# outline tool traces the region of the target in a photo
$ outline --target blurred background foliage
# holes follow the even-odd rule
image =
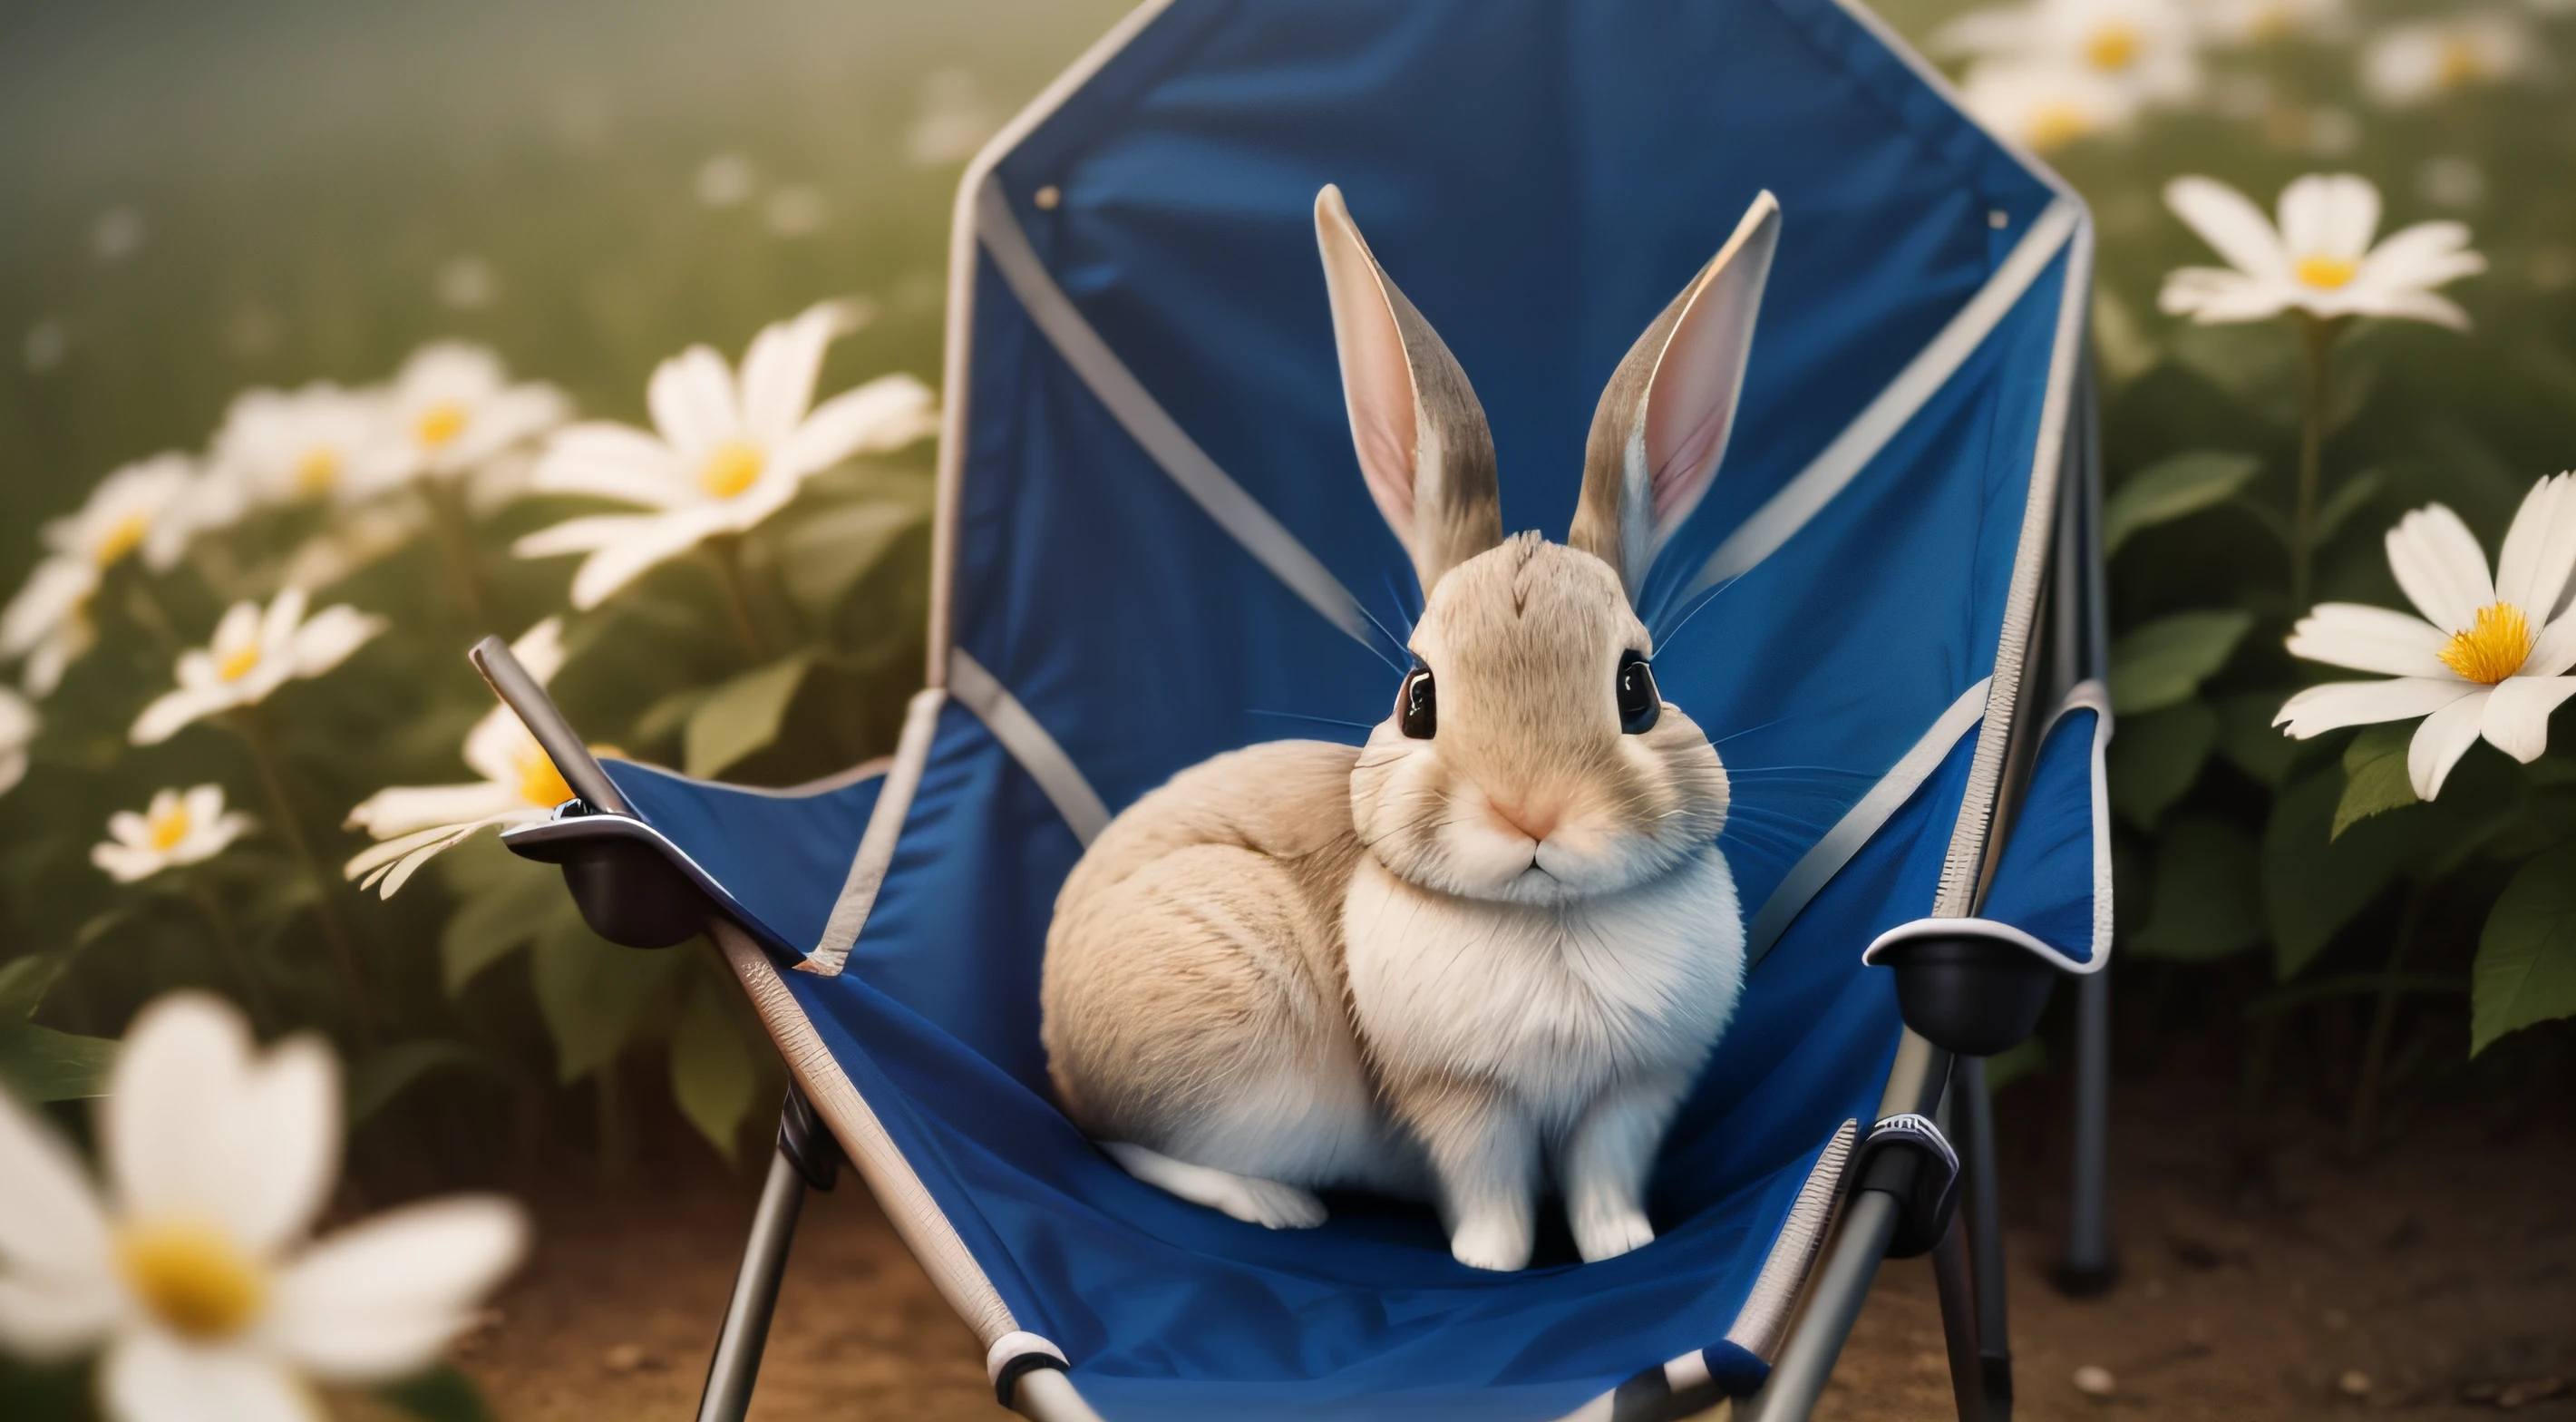
[[[654,364],[695,341],[737,356],[756,328],[826,298],[857,298],[871,319],[831,349],[821,393],[897,370],[936,382],[949,203],[959,167],[979,140],[1125,9],[1119,0],[956,0],[940,6],[624,3],[45,4],[0,13],[0,384],[0,588],[16,588],[40,553],[36,531],[115,467],[165,449],[200,450],[241,389],[381,381],[426,340],[463,337],[568,392],[581,417],[640,423]],[[2566,1079],[2567,1033],[2506,1031],[2576,1009],[2576,766],[2563,751],[2525,767],[2481,746],[2432,806],[2389,791],[2384,729],[2289,742],[2268,724],[2285,696],[2322,675],[2281,650],[2293,607],[2282,531],[2299,439],[2299,338],[2287,323],[2193,328],[2156,311],[2164,272],[2212,259],[2157,196],[2175,174],[2209,173],[2263,202],[2302,172],[2362,172],[2387,196],[2389,228],[2433,216],[2469,222],[2491,270],[2452,288],[2477,328],[2364,324],[2338,350],[2318,596],[2400,606],[2379,536],[2407,508],[2447,502],[2494,548],[2526,488],[2576,460],[2576,143],[2564,77],[2576,70],[2576,21],[2532,11],[2530,72],[2400,111],[2373,107],[2355,84],[2359,48],[2378,27],[2463,7],[2369,0],[2342,35],[2212,49],[2197,97],[2047,154],[2092,202],[2101,238],[2094,334],[2111,492],[2123,1040],[2220,1043],[2241,1069],[2250,1123],[2291,1083],[2348,1117],[2357,1145],[2464,1080],[2511,1113]],[[597,504],[538,496],[476,510],[464,566],[413,523],[351,557],[347,522],[311,506],[272,512],[198,544],[171,574],[120,564],[93,604],[102,640],[48,699],[28,776],[0,800],[0,1071],[27,1096],[77,1096],[136,1005],[174,983],[250,998],[265,1031],[320,1025],[349,1053],[360,1166],[398,1178],[489,1173],[565,1142],[617,1167],[639,1091],[665,1092],[728,1155],[778,1089],[773,1059],[705,950],[631,954],[587,934],[551,871],[516,861],[485,835],[455,848],[390,902],[304,871],[273,824],[212,859],[122,887],[87,862],[109,813],[205,780],[272,818],[241,745],[209,727],[137,749],[124,730],[233,599],[265,596],[329,547],[353,567],[315,590],[395,621],[328,678],[289,684],[267,704],[299,823],[333,866],[366,843],[339,819],[378,788],[463,781],[458,744],[491,703],[460,652],[563,611],[572,559],[516,560],[509,541]],[[677,559],[568,625],[557,699],[593,739],[693,773],[787,785],[887,751],[919,670],[930,449],[924,443],[823,475],[743,545],[758,646],[746,647],[704,559]],[[333,984],[323,927],[333,914],[357,936],[372,1025],[350,1021]],[[2526,969],[2502,1007],[2471,992],[2480,940],[2504,937]],[[1967,7],[1949,0],[1890,0],[1887,17],[1920,41]]]

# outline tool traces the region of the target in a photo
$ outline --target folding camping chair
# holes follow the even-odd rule
[[[937,1286],[983,1342],[1000,1401],[1041,1419],[1677,1417],[1735,1399],[1768,1420],[1807,1416],[1882,1257],[1933,1253],[1963,1418],[2004,1415],[2010,1394],[1984,1094],[1975,1059],[2027,1036],[2057,975],[2101,968],[2110,929],[2089,405],[2080,363],[2092,237],[2082,204],[2044,168],[1965,118],[1946,86],[1867,13],[1831,0],[1153,0],[1126,20],[1001,133],[965,171],[954,230],[928,677],[888,765],[791,792],[732,787],[590,756],[496,641],[477,660],[553,754],[579,798],[507,842],[563,872],[599,932],[640,947],[711,934],[784,1055],[795,1087],[700,1417],[743,1414],[798,1202],[845,1151]],[[1428,1210],[1350,1198],[1317,1230],[1266,1232],[1130,1179],[1051,1106],[1037,1030],[1041,945],[1057,885],[1114,809],[1221,749],[1383,717],[1398,677],[1386,643],[1416,592],[1354,469],[1309,209],[1324,182],[1341,185],[1379,257],[1461,358],[1491,415],[1509,523],[1564,530],[1594,394],[1633,337],[1722,241],[1757,190],[1777,193],[1785,220],[1729,453],[1714,490],[1666,550],[1645,593],[1662,687],[1719,741],[1736,786],[1727,838],[1754,959],[1741,1009],[1667,1140],[1649,1200],[1660,1237],[1633,1253],[1585,1266],[1544,1235],[1536,1268],[1493,1274],[1456,1264]],[[1952,1121],[1966,1127],[1976,1261],[1959,1226]]]

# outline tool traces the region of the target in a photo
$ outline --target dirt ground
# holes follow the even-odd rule
[[[2100,1299],[2068,1300],[2046,1284],[2060,1212],[2059,1122],[2037,1089],[2007,1091],[2002,1102],[2013,1326],[2021,1419],[2284,1419],[2394,1412],[2421,1418],[2481,1418],[2502,1409],[2537,1418],[2576,1418],[2576,1143],[2562,1122],[2502,1141],[2463,1120],[2418,1120],[2397,1147],[2361,1166],[2337,1159],[2324,1126],[2282,1140],[2265,1187],[2250,1189],[2204,1109],[2223,1086],[2122,1086],[2112,1209],[2125,1267],[2119,1286]],[[613,1190],[564,1185],[537,1193],[542,1243],[533,1264],[458,1354],[507,1422],[691,1417],[756,1186],[675,1150],[649,1179]],[[972,1335],[946,1309],[863,1190],[845,1176],[841,1189],[809,1199],[753,1408],[753,1419],[999,1419]],[[1940,1326],[1927,1262],[1887,1266],[1817,1415],[1834,1422],[1950,1416]],[[2078,1389],[2078,1369],[2107,1370],[2107,1396]]]

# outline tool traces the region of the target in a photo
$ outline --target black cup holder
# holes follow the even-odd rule
[[[1908,1026],[1937,1046],[1965,1056],[1992,1056],[2022,1042],[2034,1031],[2059,974],[2058,968],[2021,946],[1990,937],[1962,934],[1913,937],[1884,945],[1874,957],[1894,972],[1901,1015]]]
[[[588,926],[603,938],[628,948],[655,949],[673,946],[700,934],[715,908],[709,899],[633,820],[571,812],[566,817],[506,834],[505,843],[523,858],[560,865],[567,887]]]

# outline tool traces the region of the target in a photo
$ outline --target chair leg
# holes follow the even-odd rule
[[[2012,1409],[2012,1384],[2004,1253],[1992,1112],[1986,1085],[1985,1062],[1980,1058],[1962,1058],[1958,1066],[1957,1097],[1968,1156],[1969,1188],[1969,1232],[1981,1373],[1985,1403],[1985,1422],[2009,1422]]]
[[[785,1149],[774,1153],[711,1362],[697,1415],[697,1422],[740,1422],[745,1417],[756,1380],[787,1256],[808,1183]]]
[[[2089,1296],[2106,1291],[2117,1278],[2119,1265],[2108,1242],[2105,1210],[2110,1020],[2109,973],[2096,972],[2078,979],[2078,1011],[2073,1186],[2066,1251],[2053,1276],[2059,1288],[2070,1295]]]
[[[1955,1405],[1960,1422],[1987,1422],[1983,1360],[1980,1353],[1976,1298],[1971,1280],[1971,1267],[1963,1218],[1955,1214],[1932,1254],[1936,1288],[1942,1317]]]

